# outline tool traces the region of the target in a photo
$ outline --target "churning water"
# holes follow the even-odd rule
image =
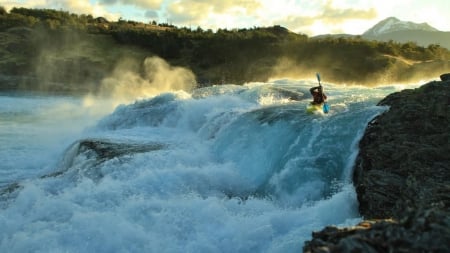
[[[274,82],[251,84],[243,86],[227,85],[198,89],[191,93],[181,92],[165,93],[115,108],[103,109],[101,101],[87,105],[83,98],[66,96],[49,96],[26,94],[0,94],[0,252],[299,252],[313,231],[328,225],[353,224],[359,220],[356,197],[351,181],[352,167],[358,148],[358,143],[368,122],[387,108],[376,106],[377,101],[400,88],[392,86],[380,88],[325,86],[331,108],[330,114],[307,114],[304,110],[311,99],[308,90],[315,82],[288,80],[279,80]]]

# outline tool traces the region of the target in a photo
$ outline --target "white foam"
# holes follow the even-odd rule
[[[52,111],[48,108],[66,101],[78,106],[76,99],[32,101],[23,110],[35,117],[30,125],[11,120],[16,124],[21,125],[38,137],[43,131],[49,134],[37,144],[30,138],[24,138],[20,148],[12,141],[21,134],[17,131],[8,135],[0,158],[15,157],[16,170],[0,168],[10,181],[19,181],[23,188],[0,212],[0,252],[299,252],[313,231],[331,224],[351,224],[358,220],[355,192],[348,179],[359,131],[364,128],[368,120],[382,110],[373,106],[390,89],[349,88],[342,90],[331,85],[326,86],[333,114],[323,116],[306,114],[303,109],[307,101],[262,105],[258,103],[258,94],[265,94],[264,85],[255,85],[239,93],[233,88],[195,99],[186,97],[164,101],[157,106],[173,106],[171,113],[165,114],[153,108],[140,108],[146,101],[137,102],[136,106],[126,105],[118,112],[110,114],[102,127],[89,127],[97,123],[99,114],[88,116],[82,111],[71,112],[76,106],[63,107],[58,122],[40,124],[53,117],[30,109],[39,103],[44,111]],[[62,151],[81,138],[105,139],[111,142],[136,144],[163,143],[165,148],[142,153],[128,154],[99,163],[83,154],[70,153],[73,161],[67,173],[54,177],[41,178],[29,174],[29,170],[35,169],[41,173],[52,172],[51,166],[62,158]],[[127,122],[116,128],[104,127],[113,121]],[[149,117],[162,117],[160,124],[146,125],[151,121]],[[0,100],[1,110],[10,111],[5,100]],[[306,90],[313,83],[301,83],[299,89]],[[0,136],[9,130],[0,127]],[[131,121],[132,117],[142,117],[140,121]],[[59,148],[60,155],[56,156],[53,151]],[[36,161],[40,163],[37,168],[31,165]],[[94,173],[99,177],[90,177],[88,173]],[[68,126],[68,131],[57,127]],[[333,107],[334,103],[346,106]]]

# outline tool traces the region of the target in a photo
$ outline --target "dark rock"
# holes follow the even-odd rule
[[[440,74],[440,79],[443,81],[449,81],[450,79],[450,73],[446,73],[441,75]]]
[[[43,176],[43,178],[50,177],[54,177],[69,173],[74,173],[74,170],[77,170],[77,173],[97,181],[103,177],[103,175],[99,169],[98,166],[107,161],[115,158],[120,159],[125,156],[154,151],[163,149],[166,145],[159,143],[131,143],[115,142],[110,140],[94,139],[86,139],[74,143],[67,151],[59,165],[59,169],[53,173]],[[84,159],[77,159],[80,155]]]
[[[12,183],[3,188],[0,188],[0,208],[3,208],[7,206],[9,200],[15,198],[20,190],[24,187],[17,182],[13,182],[15,183]]]
[[[360,143],[360,151],[356,160],[353,179],[358,196],[360,213],[366,218],[399,218],[406,208],[430,207],[435,203],[443,201],[446,206],[450,206],[449,199],[438,197],[434,193],[441,192],[450,193],[445,185],[450,182],[450,144],[449,140],[450,130],[450,113],[449,109],[450,93],[449,82],[432,82],[413,90],[407,90],[389,95],[378,104],[391,106],[389,111],[375,118],[369,125]]]
[[[165,145],[158,143],[147,143],[143,144],[139,143],[118,143],[106,140],[92,139],[88,139],[80,141],[79,146],[80,153],[90,150],[94,151],[98,157],[100,161],[106,160],[126,155],[153,151],[162,149]]]
[[[364,135],[359,144],[360,150],[355,162],[353,180],[356,189],[360,212],[363,217],[370,220],[351,228],[326,228],[322,231],[313,233],[313,239],[305,243],[304,252],[450,252],[450,110],[450,81],[428,83],[414,90],[410,89],[391,94],[378,104],[390,107],[388,111],[372,120],[367,127]],[[440,79],[447,80],[449,74],[443,74]]]
[[[364,221],[354,227],[344,228],[328,227],[319,232],[313,232],[314,240],[305,243],[303,251],[308,253],[329,252],[346,252],[350,253],[357,252],[440,252],[450,252],[450,219],[447,213],[436,209],[431,209],[426,211],[417,211],[408,213],[405,218],[399,221],[389,219]]]

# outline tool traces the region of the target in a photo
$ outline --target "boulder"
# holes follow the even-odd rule
[[[305,243],[303,251],[309,253],[340,252],[338,253],[369,252],[443,252],[450,252],[450,220],[448,214],[438,209],[432,209],[425,211],[420,211],[412,212],[399,221],[391,219],[373,220],[366,220],[353,227],[347,228],[327,227],[321,231],[312,233],[314,240]]]
[[[440,75],[440,79],[443,81],[450,81],[450,73],[447,73]]]
[[[450,198],[446,198],[445,195],[450,196],[450,144],[449,140],[450,130],[450,113],[449,109],[450,93],[450,82],[431,82],[413,90],[406,90],[389,95],[378,104],[390,106],[388,111],[372,120],[369,124],[364,135],[359,144],[360,150],[355,163],[353,180],[358,196],[360,213],[366,218],[401,218],[404,210],[408,208],[426,208],[442,203],[450,207]]]

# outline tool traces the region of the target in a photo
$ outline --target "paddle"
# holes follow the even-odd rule
[[[323,98],[324,102],[323,107],[323,111],[324,113],[328,113],[329,111],[329,106],[327,102],[326,103],[324,96]],[[322,89],[321,88],[322,92],[322,96],[324,95],[323,90],[323,86],[322,88],[320,74],[318,73],[316,73],[316,76],[319,83],[319,85]]]

